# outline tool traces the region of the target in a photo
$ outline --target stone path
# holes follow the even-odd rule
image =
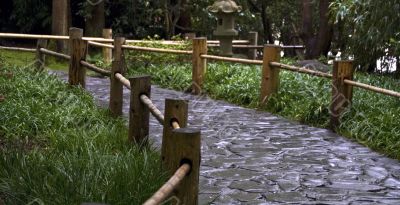
[[[202,157],[200,183],[200,204],[352,204],[400,204],[400,165],[399,161],[387,158],[328,130],[311,127],[281,118],[267,113],[248,109],[222,102],[185,94],[178,92],[152,86],[152,98],[156,105],[163,111],[165,98],[182,98],[190,100],[189,124],[202,127]],[[87,78],[87,88],[101,104],[107,105],[109,96],[109,79]],[[151,134],[156,146],[160,145],[161,127],[152,116],[151,121]],[[124,100],[124,112],[128,113],[129,93],[126,89]],[[65,74],[59,74],[64,78]]]

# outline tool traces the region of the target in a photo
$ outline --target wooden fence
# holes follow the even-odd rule
[[[70,61],[69,70],[69,84],[74,85],[80,85],[85,88],[85,68],[109,77],[111,81],[109,108],[114,117],[122,116],[123,92],[123,86],[131,91],[129,118],[129,140],[141,144],[146,143],[149,132],[149,115],[152,114],[163,127],[162,154],[163,167],[173,174],[172,178],[144,204],[159,204],[172,195],[176,195],[182,204],[197,204],[200,155],[200,131],[187,128],[187,101],[167,99],[165,103],[165,111],[164,116],[151,101],[151,85],[149,76],[141,76],[128,79],[124,77],[126,70],[124,55],[124,50],[132,50],[192,56],[192,89],[194,94],[201,94],[208,60],[222,61],[255,65],[261,65],[260,106],[264,105],[273,94],[277,94],[279,87],[279,74],[281,69],[325,78],[332,80],[332,94],[330,106],[331,122],[331,128],[337,128],[340,124],[339,119],[345,108],[351,105],[353,93],[353,87],[356,87],[394,97],[400,98],[400,93],[393,91],[353,81],[354,70],[352,61],[335,61],[332,74],[322,72],[302,67],[287,65],[280,63],[280,54],[282,47],[274,45],[263,45],[263,60],[242,59],[218,56],[207,54],[209,46],[218,42],[209,41],[205,38],[193,38],[193,49],[189,51],[169,49],[152,48],[126,45],[127,42],[139,42],[135,40],[129,40],[119,37],[112,40],[100,38],[83,37],[82,29],[70,28],[70,36],[55,36],[8,34],[0,34],[1,37],[70,40],[70,56],[45,49],[46,42],[38,41],[37,50],[19,50],[35,52],[39,62],[44,62],[44,54],[62,58]],[[86,54],[88,45],[100,47],[113,50],[113,58],[111,71],[99,68],[85,61]],[[43,63],[39,63],[36,69],[42,69]],[[239,41],[238,43],[248,43],[248,41]]]
[[[126,41],[124,38],[118,37],[111,41],[106,39],[83,37],[83,29],[71,28],[69,38],[62,36],[24,35],[0,34],[0,37],[21,38],[27,38],[38,39],[37,49],[25,49],[4,47],[0,47],[0,49],[19,51],[36,52],[36,61],[35,65],[37,70],[42,70],[44,66],[45,55],[49,55],[69,61],[68,79],[68,83],[73,86],[80,86],[85,88],[86,68],[104,76],[110,77],[110,95],[109,106],[110,112],[113,117],[121,117],[123,105],[123,87],[126,87],[130,92],[129,126],[128,139],[139,146],[144,146],[148,144],[149,128],[150,124],[149,119],[151,113],[163,127],[161,155],[162,168],[173,176],[148,200],[144,204],[149,205],[162,203],[170,197],[173,197],[183,204],[198,204],[199,175],[201,146],[201,130],[187,127],[188,115],[188,101],[179,99],[165,99],[165,113],[163,114],[151,100],[151,80],[150,76],[140,76],[129,78],[125,78],[126,70],[126,66],[124,56],[124,50],[129,49],[139,50],[140,48],[132,47],[124,45]],[[85,61],[88,45],[112,49],[114,58],[112,62],[112,67],[111,71],[103,69],[89,63]],[[69,40],[69,55],[59,53],[46,49],[47,39]],[[164,49],[150,49],[150,50],[143,48],[147,51],[175,53],[178,54],[190,54],[191,52],[186,52]],[[104,44],[110,42],[114,45]],[[0,101],[4,99],[0,95]]]

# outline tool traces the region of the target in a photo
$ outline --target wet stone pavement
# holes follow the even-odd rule
[[[399,161],[388,158],[374,152],[369,149],[336,134],[328,130],[306,126],[268,113],[240,107],[224,102],[186,94],[153,86],[151,98],[162,112],[165,98],[182,98],[190,101],[189,112],[189,125],[202,128],[202,153],[199,204],[353,204],[400,204],[400,165]],[[107,105],[109,96],[109,80],[104,78],[89,78],[87,80],[87,88],[95,97],[101,105]],[[156,146],[160,146],[160,139],[162,128],[155,119],[151,116],[151,137],[154,141]],[[129,91],[124,89],[124,113],[127,114],[129,106]],[[58,74],[65,79],[65,74]]]

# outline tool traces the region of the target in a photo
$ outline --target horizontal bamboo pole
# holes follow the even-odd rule
[[[130,81],[121,74],[119,73],[115,73],[115,78],[119,80],[122,84],[123,85],[128,89],[131,90],[131,88]]]
[[[65,36],[49,35],[44,35],[26,34],[8,33],[0,33],[0,38],[12,38],[31,39],[41,39],[60,40],[69,40],[69,36]],[[113,39],[108,39],[93,37],[83,37],[82,39],[86,41],[92,41],[105,42],[112,43],[113,41]]]
[[[363,83],[357,82],[350,80],[344,79],[344,83],[350,85],[361,88],[367,90],[372,91],[383,94],[395,97],[399,97],[400,99],[400,93],[394,91],[381,88],[369,85]]]
[[[248,44],[251,42],[248,40],[233,40],[232,43],[235,44]],[[210,44],[218,44],[221,42],[218,40],[207,40],[207,43]]]
[[[168,197],[170,197],[172,193],[184,178],[190,171],[191,167],[189,164],[185,163],[177,169],[173,176],[149,199],[142,205],[158,205],[165,201]]]
[[[226,57],[210,55],[201,55],[201,58],[217,60],[231,62],[247,64],[262,65],[263,63],[263,61],[259,60],[252,60],[236,58]]]
[[[154,41],[144,40],[126,40],[126,43],[150,43],[148,44],[154,43],[158,43],[164,45],[181,45],[185,44],[185,41],[170,41],[158,40]]]
[[[98,67],[83,60],[81,60],[80,63],[84,66],[90,70],[105,76],[110,76],[111,74],[111,72]]]
[[[36,52],[36,49],[25,48],[15,47],[10,47],[0,46],[0,49],[7,50],[16,51],[31,52]]]
[[[233,48],[237,48],[254,49],[262,49],[265,47],[262,45],[232,45]],[[287,46],[280,46],[281,48],[286,49],[305,49],[305,47],[301,45],[289,45]],[[208,45],[208,47],[218,47],[221,45],[217,44],[212,44]]]
[[[178,122],[174,121],[173,120],[172,125],[173,129],[180,129],[180,126]]]
[[[44,48],[40,48],[40,52],[42,52],[42,53],[56,57],[58,57],[66,60],[70,60],[72,58],[68,55],[64,54],[55,52]]]
[[[105,44],[92,41],[88,41],[88,44],[94,46],[98,47],[107,48],[114,49],[114,46],[112,45]]]
[[[326,78],[330,79],[332,78],[332,74],[322,72],[308,69],[304,67],[300,67],[292,66],[276,62],[271,62],[270,65],[272,66],[279,67],[279,68],[291,71],[308,74],[312,75]]]
[[[151,48],[144,47],[134,46],[123,45],[122,48],[127,49],[133,50],[146,51],[152,52],[165,53],[176,54],[180,54],[191,55],[192,53],[192,51],[178,50],[169,49]]]
[[[144,94],[140,96],[140,99],[143,104],[147,106],[152,115],[156,118],[158,122],[162,125],[164,124],[164,116],[161,112],[146,95],[145,96]]]

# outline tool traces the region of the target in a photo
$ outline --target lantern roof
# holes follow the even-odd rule
[[[210,6],[207,8],[210,12],[215,13],[233,13],[240,12],[242,9],[242,7],[237,5],[235,1],[231,0],[218,0],[211,6]]]

